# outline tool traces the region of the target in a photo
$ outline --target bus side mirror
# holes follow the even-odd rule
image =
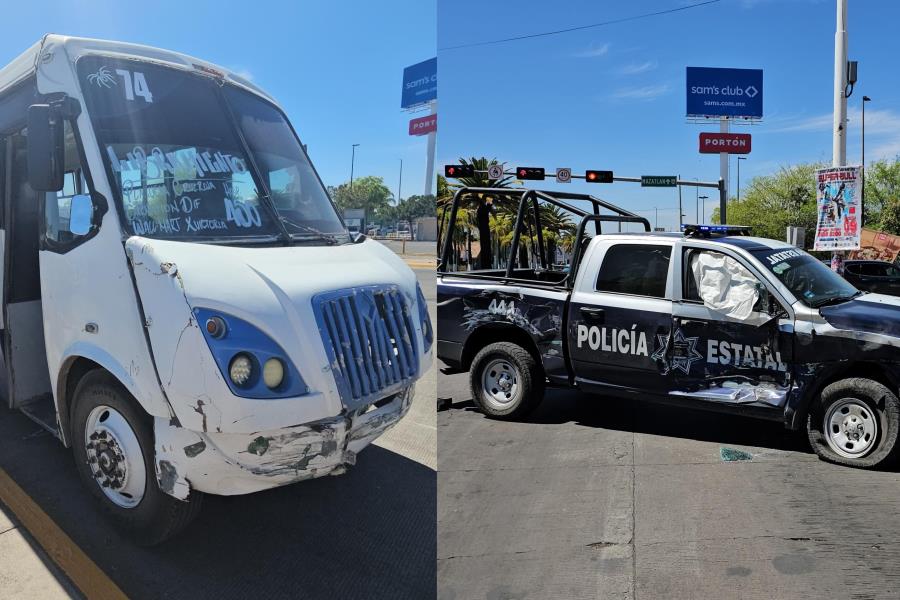
[[[38,104],[29,106],[27,114],[27,166],[29,183],[33,190],[41,192],[55,192],[62,189],[64,174],[64,121],[58,111],[46,104]]]
[[[90,194],[77,194],[71,198],[70,210],[69,231],[74,235],[85,235],[90,232],[93,220],[93,203]]]

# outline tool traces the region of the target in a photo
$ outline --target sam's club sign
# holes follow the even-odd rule
[[[688,117],[710,117],[763,118],[763,71],[758,69],[745,69],[686,67],[686,113]]]
[[[437,59],[433,58],[405,68],[403,72],[403,82],[401,102],[401,108],[406,109],[427,103],[437,98]]]

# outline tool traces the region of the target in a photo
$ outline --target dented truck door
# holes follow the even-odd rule
[[[687,246],[681,252],[681,301],[676,303],[674,312],[672,357],[673,385],[671,395],[727,404],[779,408],[784,405],[791,384],[792,336],[787,315],[776,295],[750,267],[749,263],[737,256],[714,250]]]
[[[599,241],[583,266],[570,303],[568,340],[569,350],[576,381],[584,390],[601,392],[619,389],[665,392],[669,373],[663,355],[670,332],[672,319],[672,303],[668,284],[672,246],[666,243],[609,243]]]

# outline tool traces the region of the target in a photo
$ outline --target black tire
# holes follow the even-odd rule
[[[807,418],[807,433],[812,448],[821,459],[838,464],[860,468],[869,469],[886,467],[896,462],[900,451],[900,446],[897,442],[900,428],[900,402],[897,397],[889,388],[874,380],[863,378],[847,378],[830,384],[824,388],[817,402],[810,408]],[[874,443],[857,457],[847,457],[839,454],[829,445],[827,427],[825,421],[830,409],[848,401],[854,401],[868,408],[877,427]],[[864,414],[863,420],[869,416]]]
[[[474,402],[483,413],[494,418],[514,420],[527,416],[543,399],[545,382],[541,366],[528,351],[516,344],[508,342],[499,342],[488,345],[478,352],[473,361],[469,373],[470,387]],[[511,368],[509,372],[515,380],[515,394],[508,394],[504,403],[493,400],[482,384],[486,368],[496,361],[505,361]]]
[[[72,409],[71,442],[77,470],[82,481],[99,502],[103,511],[120,531],[140,546],[154,546],[174,536],[185,528],[199,513],[203,495],[192,490],[188,501],[181,501],[163,492],[158,485],[154,461],[154,440],[152,420],[137,404],[121,384],[105,371],[95,370],[85,375],[77,385],[74,395],[74,405]],[[140,446],[144,464],[146,479],[144,496],[134,508],[122,508],[107,497],[94,477],[89,463],[85,442],[85,429],[88,417],[93,409],[101,404],[114,409],[122,415],[134,432]]]

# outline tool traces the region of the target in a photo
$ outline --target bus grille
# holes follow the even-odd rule
[[[418,372],[419,358],[416,347],[413,321],[405,298],[397,286],[369,286],[320,294],[313,298],[313,306],[320,332],[343,403],[348,408],[354,408],[403,389]]]

